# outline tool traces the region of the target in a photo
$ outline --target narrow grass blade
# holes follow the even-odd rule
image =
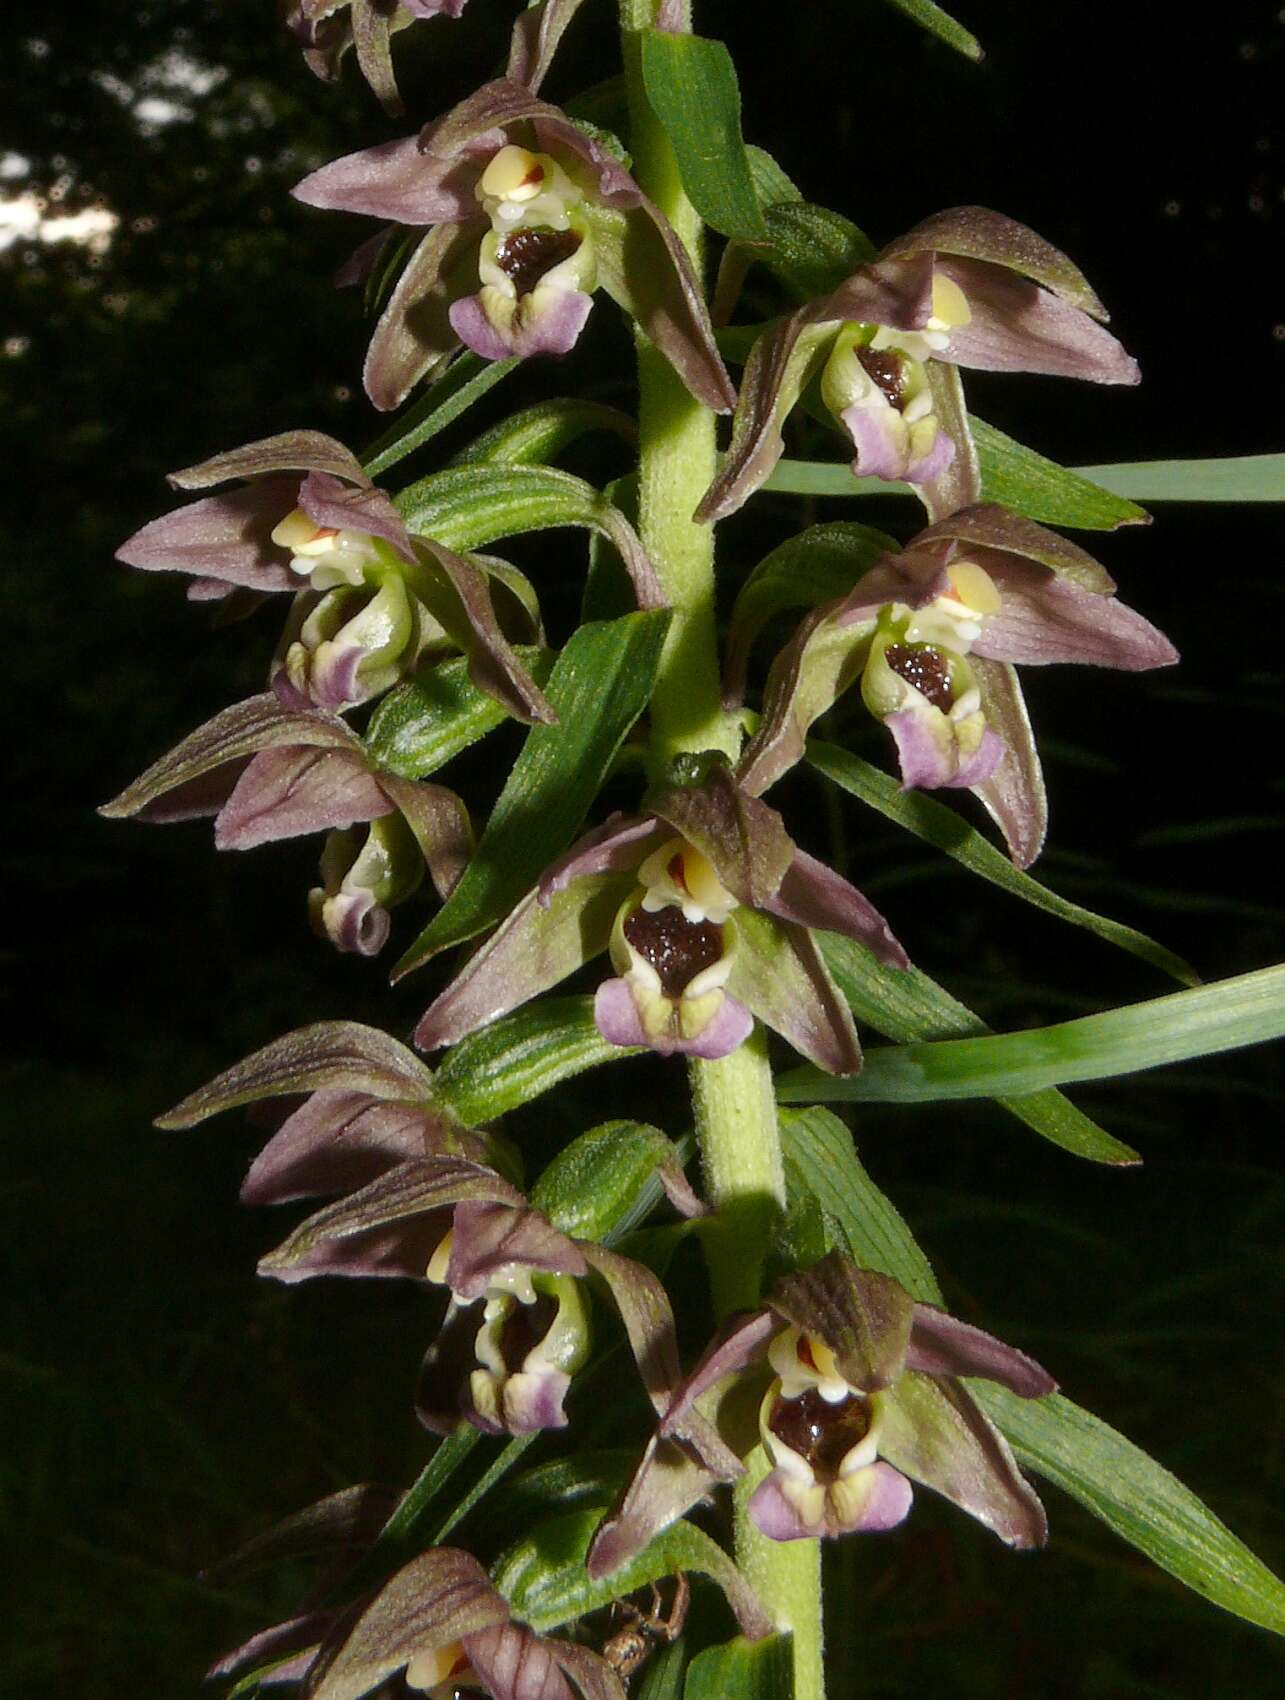
[[[1126,1075],[1165,1064],[1256,1044],[1285,1035],[1285,965],[1277,965],[1202,987],[1027,1032],[882,1048],[867,1053],[865,1070],[860,1076],[833,1078],[808,1069],[796,1070],[777,1084],[785,1102],[816,1101],[918,1102],[1031,1093],[1061,1084]]]

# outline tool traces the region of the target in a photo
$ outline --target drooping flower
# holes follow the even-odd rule
[[[500,1700],[625,1700],[625,1689],[600,1655],[572,1642],[539,1635],[511,1617],[509,1606],[475,1558],[459,1548],[437,1547],[424,1552],[393,1575],[377,1594],[342,1612],[332,1608],[311,1612],[262,1632],[217,1662],[210,1676],[244,1674],[273,1657],[289,1661],[259,1674],[260,1682],[307,1679],[312,1700],[359,1700],[401,1674],[407,1687],[436,1700],[458,1700],[475,1695]]]
[[[426,868],[441,899],[450,896],[474,848],[471,823],[461,798],[444,786],[404,779],[371,763],[358,736],[336,715],[287,707],[271,692],[225,709],[164,756],[99,812],[109,818],[139,818],[160,824],[214,815],[216,847],[240,850],[321,831],[344,836],[328,839],[322,862],[322,884],[309,899],[314,924],[341,949],[374,955],[388,938],[388,910],[415,890]],[[356,823],[371,823],[364,840],[350,835]]]
[[[670,786],[651,800],[647,816],[615,817],[580,840],[557,862],[431,1006],[416,1029],[415,1043],[427,1051],[454,1042],[552,986],[606,948],[619,974],[598,989],[594,1014],[600,1031],[611,1043],[712,1058],[726,1055],[745,1039],[756,1016],[781,1034],[803,1055],[833,1073],[859,1069],[860,1050],[849,1011],[830,979],[809,928],[837,930],[866,944],[882,961],[904,968],[907,959],[881,916],[855,887],[793,844],[779,815],[747,792],[717,761],[696,784]]]
[[[488,1433],[525,1433],[566,1424],[562,1401],[591,1341],[583,1283],[591,1273],[601,1278],[623,1322],[648,1394],[659,1413],[679,1380],[673,1316],[662,1285],[647,1268],[595,1242],[562,1233],[509,1182],[487,1165],[451,1155],[414,1157],[389,1168],[356,1192],[318,1210],[260,1262],[260,1272],[290,1283],[323,1275],[403,1277],[443,1285],[451,1296],[444,1321],[423,1362],[416,1403],[420,1419],[433,1433],[450,1434],[462,1420]],[[675,1164],[661,1163],[660,1178],[672,1200],[686,1213],[701,1208]]]
[[[886,555],[860,577],[850,592],[810,614],[770,669],[761,724],[738,769],[741,783],[758,794],[802,756],[808,726],[858,677],[865,703],[894,736],[905,788],[967,787],[974,791],[1002,829],[1015,862],[1025,868],[1040,851],[1048,812],[1040,766],[1014,666],[1077,663],[1135,671],[1170,665],[1178,658],[1170,642],[1143,617],[1114,598],[1114,581],[1090,555],[1053,532],[994,505],[975,505],[924,529],[899,553]]]
[[[853,442],[855,474],[908,481],[919,489],[932,519],[942,518],[979,498],[978,473],[956,368],[1053,374],[1106,383],[1137,383],[1137,365],[1102,325],[1106,311],[1073,262],[1029,229],[985,208],[965,207],[938,213],[892,243],[830,293],[777,322],[755,345],[746,366],[727,459],[696,513],[707,522],[734,513],[763,482],[783,452],[782,423],[811,377],[819,375],[823,400]]]
[[[592,1240],[562,1233],[493,1165],[511,1160],[498,1136],[463,1128],[434,1092],[432,1074],[409,1050],[384,1033],[355,1023],[320,1023],[285,1036],[238,1063],[160,1118],[162,1128],[188,1128],[225,1109],[274,1097],[308,1094],[255,1159],[242,1190],[243,1202],[268,1205],[310,1196],[338,1195],[299,1225],[260,1265],[260,1273],[290,1283],[322,1276],[405,1278],[445,1287],[450,1297],[445,1321],[424,1362],[416,1404],[422,1422],[435,1433],[450,1434],[463,1419],[488,1433],[522,1433],[566,1424],[561,1401],[589,1348],[590,1332],[583,1283],[591,1272],[601,1278],[622,1320],[656,1411],[663,1410],[680,1376],[673,1319],[663,1286],[648,1269]],[[704,1209],[658,1135],[657,1177],[675,1208],[688,1217]]]
[[[590,1575],[608,1575],[720,1481],[735,1480],[745,1469],[740,1457],[754,1442],[727,1414],[744,1402],[732,1395],[759,1390],[757,1436],[772,1467],[749,1500],[749,1515],[768,1538],[784,1540],[890,1528],[905,1518],[913,1500],[912,1481],[941,1493],[1016,1548],[1042,1545],[1047,1536],[1043,1509],[1004,1442],[959,1378],[971,1375],[996,1381],[1024,1398],[1042,1398],[1056,1387],[1044,1370],[1023,1354],[931,1305],[916,1303],[898,1283],[833,1251],[810,1270],[782,1278],[761,1311],[732,1318],[682,1384],[621,1500],[599,1530],[589,1554]],[[712,1445],[701,1406],[715,1412],[734,1444],[716,1434]]]
[[[389,410],[462,342],[488,359],[568,351],[588,317],[591,293],[599,284],[636,318],[703,404],[728,412],[736,398],[716,349],[701,291],[680,241],[619,160],[598,141],[534,93],[516,36],[508,76],[483,88],[416,136],[388,143],[334,161],[300,182],[294,195],[309,205],[364,214],[427,229],[401,274],[373,335],[365,366],[365,388],[375,406]]]
[[[190,491],[235,482],[229,490],[198,500],[146,524],[117,550],[117,559],[140,569],[191,574],[190,596],[199,600],[227,597],[235,588],[260,593],[297,592],[296,603],[274,666],[272,685],[286,706],[343,709],[369,700],[407,674],[432,647],[464,650],[474,682],[519,719],[553,722],[556,715],[515,653],[498,616],[491,590],[493,576],[521,577],[486,557],[460,555],[426,536],[411,534],[386,493],[376,488],[350,450],[320,432],[292,431],[243,446],[169,476],[175,487]],[[534,593],[521,581],[522,595],[507,597],[520,621],[519,642],[540,639]],[[640,551],[627,558],[641,597],[647,595],[650,566]]]
[[[391,56],[391,37],[418,20],[439,16],[455,19],[461,15],[467,0],[287,0],[285,22],[302,47],[304,59],[315,75],[328,83],[338,80],[342,58],[353,47],[363,76],[388,113],[399,114],[405,110],[396,85]]]

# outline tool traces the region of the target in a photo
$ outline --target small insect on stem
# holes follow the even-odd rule
[[[668,1615],[662,1611],[662,1598],[659,1588],[653,1583],[650,1588],[650,1609],[645,1613],[628,1600],[617,1601],[615,1608],[629,1621],[603,1645],[602,1656],[619,1678],[626,1683],[641,1668],[658,1642],[672,1643],[682,1631],[686,1619],[690,1598],[690,1588],[685,1573],[677,1572],[675,1579],[675,1588]]]

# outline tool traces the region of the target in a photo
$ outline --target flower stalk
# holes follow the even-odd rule
[[[653,775],[662,779],[676,755],[717,750],[734,760],[739,751],[739,728],[722,707],[717,656],[713,527],[692,518],[716,471],[715,414],[695,400],[669,362],[639,332],[637,339],[639,391],[639,533],[675,611],[651,706]],[[718,1315],[759,1303],[763,1265],[772,1232],[785,1206],[785,1187],[775,1100],[764,1032],[760,1026],[746,1043],[719,1060],[691,1059],[692,1099],[707,1195],[716,1213],[703,1238]],[[824,1700],[821,1581],[819,1542],[768,1542],[748,1520],[748,1492],[738,1492],[734,1501],[736,1555],[776,1625],[793,1636],[794,1700]],[[620,0],[635,176],[674,228],[700,277],[704,228],[684,189],[669,141],[648,102],[641,69],[640,31],[657,24],[657,0]],[[666,9],[667,28],[690,30],[690,2]]]

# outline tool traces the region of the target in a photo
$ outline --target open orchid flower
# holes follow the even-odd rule
[[[845,596],[814,611],[771,667],[761,723],[737,770],[741,784],[757,795],[801,757],[808,726],[859,676],[864,703],[893,733],[905,788],[967,787],[975,792],[999,825],[1018,866],[1030,865],[1042,845],[1048,816],[1042,774],[1013,665],[1080,663],[1134,671],[1170,665],[1178,655],[1163,633],[1114,597],[1114,582],[1094,559],[1063,537],[994,505],[976,505],[924,529],[898,554],[882,557]]]
[[[290,0],[284,21],[299,42],[307,65],[322,81],[337,81],[342,57],[354,47],[362,74],[387,112],[400,115],[405,109],[395,82],[391,56],[391,37],[420,19],[442,16],[453,19],[460,17],[467,0]]]
[[[733,1317],[680,1387],[623,1498],[600,1528],[588,1557],[591,1576],[608,1575],[718,1482],[736,1479],[755,1436],[734,1419],[745,1394],[759,1394],[757,1436],[772,1467],[749,1501],[750,1516],[769,1539],[784,1540],[890,1528],[904,1519],[912,1505],[912,1480],[942,1494],[1016,1548],[1043,1545],[1047,1532],[1043,1509],[1000,1436],[959,1378],[972,1375],[996,1381],[1023,1398],[1040,1398],[1056,1388],[1044,1369],[1023,1354],[934,1307],[915,1302],[893,1278],[860,1268],[836,1251],[809,1270],[782,1278],[760,1312]],[[734,1443],[709,1444],[706,1408]]]
[[[965,207],[938,213],[895,241],[832,292],[779,321],[756,343],[745,369],[728,458],[696,513],[708,522],[733,513],[764,482],[783,451],[782,423],[810,378],[819,376],[823,401],[853,441],[855,474],[909,482],[918,488],[933,519],[979,499],[977,470],[956,368],[1043,373],[1125,385],[1138,382],[1138,366],[1101,324],[1107,312],[1074,264],[1031,230],[987,208]]]
[[[592,1273],[602,1278],[623,1322],[649,1396],[658,1412],[665,1409],[679,1375],[673,1316],[663,1286],[647,1268],[592,1241],[561,1233],[494,1169],[454,1155],[405,1160],[356,1192],[317,1211],[260,1263],[260,1272],[290,1283],[322,1275],[406,1277],[445,1285],[451,1299],[440,1334],[423,1361],[417,1404],[420,1420],[435,1433],[450,1434],[462,1420],[488,1433],[523,1433],[566,1424],[563,1402],[572,1374],[584,1361],[590,1341],[587,1305],[579,1284]],[[701,1208],[679,1174],[662,1175],[671,1198],[685,1211]]]
[[[220,1660],[208,1674],[223,1677],[249,1671],[273,1658],[284,1661],[257,1678],[262,1684],[307,1679],[311,1700],[357,1700],[401,1675],[407,1687],[435,1700],[459,1700],[474,1696],[510,1700],[626,1700],[621,1682],[602,1657],[574,1643],[540,1636],[512,1618],[509,1607],[476,1559],[461,1549],[440,1547],[425,1551],[392,1576],[378,1594],[345,1611],[330,1609],[306,1613],[258,1634]]]
[[[366,391],[377,408],[391,409],[462,342],[488,360],[569,351],[588,317],[591,292],[600,284],[617,299],[668,357],[698,401],[729,412],[736,397],[716,349],[700,289],[678,237],[615,157],[528,86],[530,43],[516,33],[509,75],[485,86],[417,136],[379,145],[333,162],[301,181],[293,193],[308,205],[360,213],[428,229],[398,280],[375,331],[365,365]]]
[[[450,896],[473,850],[472,827],[462,801],[446,787],[405,779],[372,765],[357,735],[336,715],[288,708],[271,692],[223,710],[156,763],[100,812],[109,818],[136,817],[162,823],[214,815],[217,848],[242,849],[321,831],[343,835],[329,839],[322,858],[322,884],[308,900],[314,925],[340,949],[370,956],[382,947],[389,933],[388,909],[415,890],[426,868],[441,899]],[[371,823],[365,838],[350,833],[356,823]]]
[[[611,1043],[716,1059],[739,1046],[759,1017],[808,1058],[830,1072],[856,1072],[862,1059],[850,1013],[829,978],[809,928],[831,929],[861,941],[885,962],[903,968],[908,961],[880,914],[853,886],[793,844],[778,813],[751,796],[716,762],[698,784],[673,786],[654,798],[646,817],[616,816],[584,837],[557,862],[426,1012],[415,1031],[415,1044],[428,1051],[452,1043],[554,985],[606,948],[619,975],[600,987],[594,1005],[599,1030]]]
[[[519,641],[541,641],[539,617],[533,591],[516,569],[489,556],[462,556],[424,535],[412,536],[388,496],[375,488],[355,457],[334,439],[313,431],[292,431],[243,446],[171,475],[169,482],[186,491],[237,481],[230,490],[191,503],[144,526],[117,551],[117,558],[136,568],[192,574],[189,596],[199,600],[227,597],[235,588],[263,594],[296,592],[294,608],[274,664],[272,686],[287,707],[341,710],[367,701],[394,685],[433,649],[460,649],[468,656],[471,679],[519,720],[552,723],[557,717],[514,651],[496,609],[491,584],[497,585]],[[640,551],[627,558],[641,597],[649,594],[651,566]]]
[[[173,487],[190,492],[236,481],[232,489],[194,502],[147,524],[118,549],[116,558],[139,569],[191,574],[190,596],[197,601],[224,598],[237,587],[269,593],[365,584],[367,568],[378,562],[414,562],[414,549],[406,527],[385,493],[376,489],[355,456],[336,440],[316,431],[296,430],[251,443],[168,475]]]

